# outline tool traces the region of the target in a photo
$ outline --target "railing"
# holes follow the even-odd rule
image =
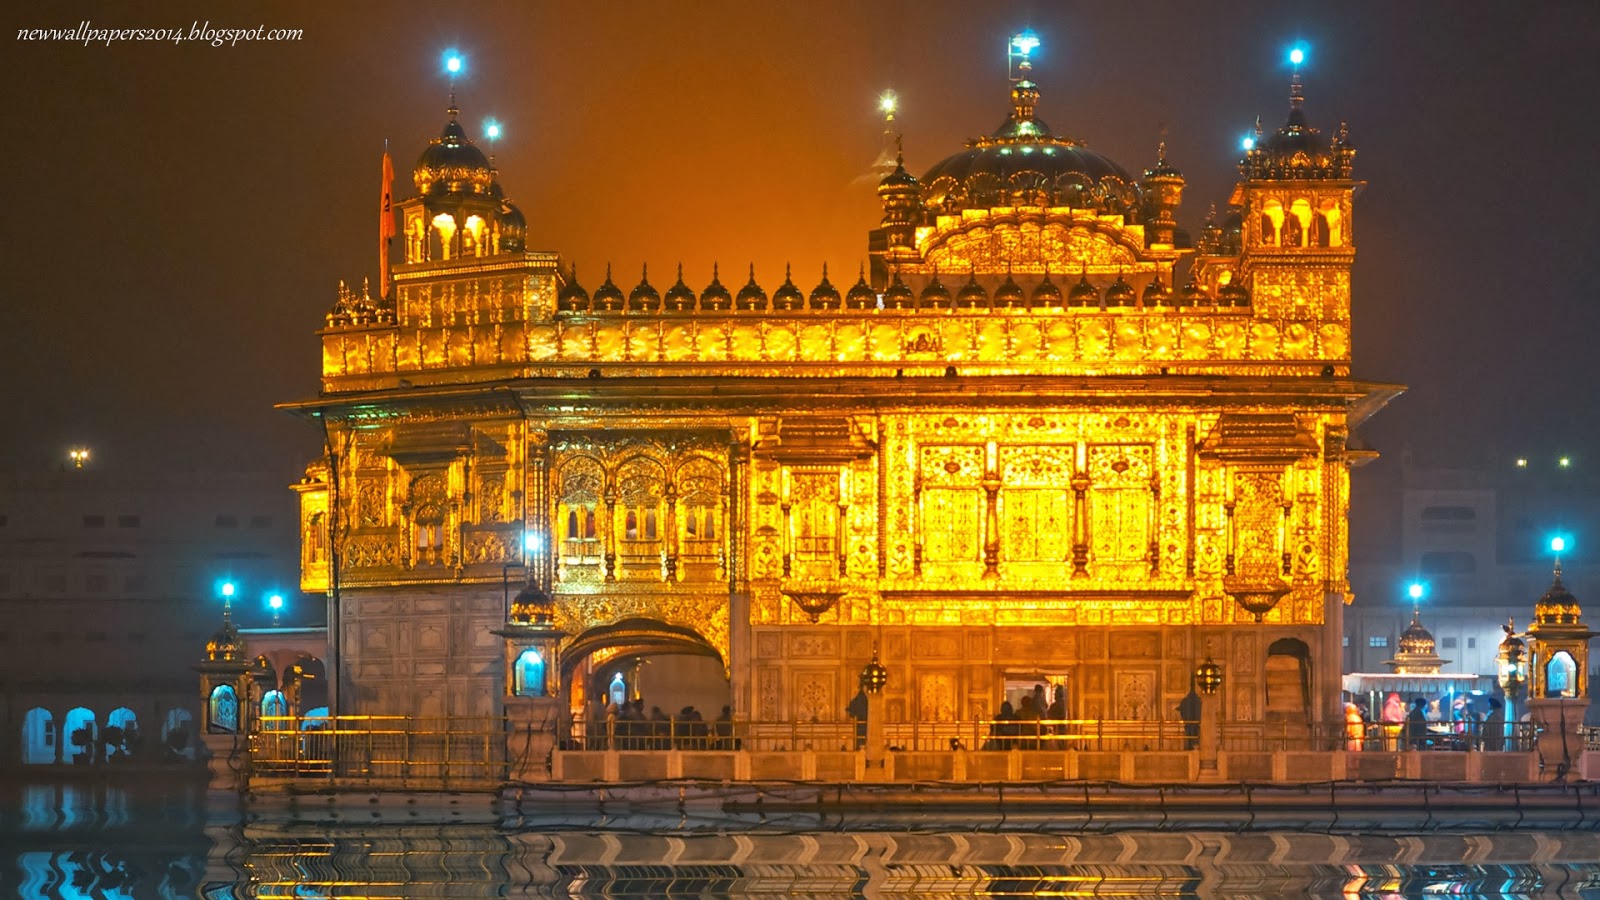
[[[336,718],[260,717],[256,732],[251,735],[251,761],[253,777],[315,777],[385,781],[420,781],[432,783],[499,781],[507,777],[505,721],[500,718],[379,716],[341,716]]]
[[[971,751],[1181,751],[1200,748],[1200,723],[1181,720],[982,720],[973,722],[884,724],[884,740],[892,750],[908,752]],[[573,722],[562,738],[561,749],[642,751],[657,750],[726,751],[853,750],[865,744],[867,726],[859,721],[809,722],[692,721],[670,718],[655,720],[593,720]],[[1432,723],[1415,735],[1402,723],[1347,724],[1284,720],[1219,723],[1219,749],[1234,752],[1311,751],[1530,751],[1535,745],[1538,729],[1531,723],[1505,723],[1485,729],[1482,723]],[[1587,747],[1600,750],[1600,731],[1586,732]]]

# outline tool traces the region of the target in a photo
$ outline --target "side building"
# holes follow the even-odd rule
[[[981,721],[1043,682],[1060,688],[1067,718],[1170,721],[1204,662],[1222,667],[1225,720],[1287,731],[1338,718],[1350,468],[1373,455],[1352,445],[1350,432],[1400,390],[1351,375],[1350,271],[1354,256],[1352,147],[1343,128],[1326,137],[1308,125],[1297,77],[1286,122],[1245,154],[1227,215],[1209,220],[1195,251],[1176,221],[1185,179],[1161,152],[1139,178],[1038,117],[1040,90],[1023,64],[1002,126],[914,177],[901,159],[879,186],[883,209],[858,280],[801,288],[791,271],[769,295],[752,272],[692,290],[684,279],[619,287],[610,271],[589,291],[553,252],[526,249],[524,219],[453,109],[412,173],[417,195],[396,205],[403,250],[389,294],[342,290],[322,332],[321,394],[286,407],[327,432],[330,457],[310,467],[301,495],[302,588],[330,595],[340,713],[496,716],[507,693],[558,694],[576,719],[610,699],[678,697],[757,723],[841,720],[869,661],[883,665],[888,723]],[[507,626],[548,622],[559,638],[541,649],[517,647]]]
[[[279,627],[321,625],[324,604],[303,602],[296,585],[297,517],[293,495],[283,489],[281,476],[259,474],[151,476],[69,467],[62,471],[14,474],[0,478],[0,713],[0,768],[19,764],[97,764],[128,759],[148,761],[189,753],[196,735],[195,656],[223,617],[222,584],[234,584],[233,617],[239,624],[271,630],[274,617],[262,601],[273,592],[285,596]]]

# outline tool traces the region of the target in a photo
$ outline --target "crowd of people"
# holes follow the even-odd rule
[[[1003,701],[990,727],[989,735],[981,748],[987,750],[1038,749],[1052,737],[1058,737],[1068,733],[1065,686],[1055,685],[1053,699],[1047,700],[1046,686],[1041,683],[1035,685],[1031,693],[1022,695],[1014,706],[1010,700]]]
[[[683,707],[676,716],[669,716],[658,706],[652,706],[647,714],[643,698],[635,698],[620,704],[609,699],[596,704],[594,713],[586,723],[582,740],[584,749],[599,750],[613,749],[620,750],[737,750],[739,742],[734,735],[731,706],[724,706],[716,721],[708,722],[693,705]]]
[[[1498,751],[1513,749],[1514,739],[1508,743],[1504,705],[1499,697],[1484,697],[1481,703],[1469,695],[1433,699],[1417,696],[1412,698],[1408,707],[1397,692],[1387,694],[1376,721],[1366,701],[1355,699],[1345,704],[1346,750],[1440,749]]]

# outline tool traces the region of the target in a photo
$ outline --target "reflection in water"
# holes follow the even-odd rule
[[[1600,838],[1591,822],[1572,830],[1487,830],[1476,824],[1403,833],[1306,823],[1262,822],[1260,830],[1132,827],[1067,828],[1043,815],[997,822],[990,816],[797,815],[740,819],[685,815],[545,815],[449,824],[446,811],[412,806],[396,815],[365,810],[325,813],[327,822],[289,825],[206,812],[204,791],[196,784],[77,784],[7,786],[0,821],[0,892],[26,898],[336,898],[566,896],[642,898],[780,896],[843,897],[1201,896],[1488,897],[1600,896]]]

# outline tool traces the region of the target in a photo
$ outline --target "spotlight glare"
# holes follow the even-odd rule
[[[1408,596],[1414,600],[1420,600],[1424,593],[1424,586],[1420,583],[1412,583],[1408,588]]]
[[[445,53],[443,63],[445,70],[449,75],[454,76],[459,74],[464,70],[465,64],[464,59],[460,54],[452,50]]]
[[[502,134],[502,127],[495,119],[487,119],[484,124],[484,132],[487,139],[493,141],[499,138]]]
[[[1288,59],[1292,65],[1298,66],[1304,63],[1306,57],[1306,53],[1303,47],[1297,46],[1290,50]]]
[[[1254,138],[1250,136],[1246,136],[1241,141],[1241,148],[1247,152],[1252,151],[1255,147],[1255,142]]]
[[[1030,30],[1015,35],[1011,41],[1011,45],[1019,56],[1028,57],[1040,44],[1038,37]]]
[[[1551,537],[1550,544],[1551,552],[1558,553],[1564,552],[1566,548],[1566,542],[1564,538],[1560,536]]]

